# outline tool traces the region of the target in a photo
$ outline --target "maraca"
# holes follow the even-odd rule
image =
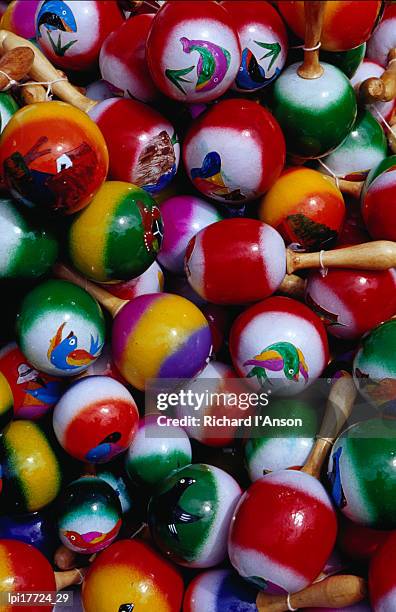
[[[381,65],[365,58],[355,74],[351,79],[351,83],[354,88],[358,96],[361,84],[370,78],[377,79],[382,76],[384,70]],[[384,126],[384,120],[389,121],[396,103],[392,100],[387,102],[375,101],[374,103],[364,104],[365,109],[377,120]],[[362,104],[364,102],[360,100]]]
[[[265,193],[280,175],[285,161],[285,148],[284,137],[276,120],[266,109],[252,101],[244,99],[230,99],[221,101],[197,118],[192,124],[184,140],[183,157],[187,172],[194,186],[207,197],[230,204],[252,200]]]
[[[310,272],[305,291],[305,302],[322,320],[326,327],[327,331],[335,337],[347,339],[357,339],[367,332],[392,316],[396,313],[396,274],[393,268],[385,271],[361,271],[346,269],[330,270],[326,276],[322,276],[319,272]]]
[[[198,4],[180,0],[167,2],[156,15],[147,40],[146,51],[149,70],[156,85],[167,97],[186,102],[207,102],[219,97],[228,90],[237,75],[241,60],[241,52],[239,39],[231,17],[225,9],[214,2],[202,1]]]
[[[163,293],[142,295],[129,302],[121,300],[89,282],[63,266],[57,266],[56,274],[88,289],[114,317],[112,336],[112,351],[115,364],[125,379],[138,389],[144,390],[147,380],[154,378],[193,378],[203,369],[211,353],[211,335],[208,323],[201,311],[193,304],[184,298],[174,295]]]
[[[43,430],[32,421],[13,421],[3,432],[0,443],[2,454],[3,480],[3,491],[2,498],[3,502],[11,512],[34,512],[43,508],[53,501],[60,491],[62,475],[59,462],[51,445]]]
[[[327,405],[326,412],[318,438],[307,461],[301,471],[283,470],[269,474],[253,483],[242,497],[234,514],[231,524],[228,549],[231,562],[239,574],[261,587],[274,588],[279,592],[294,593],[309,585],[321,572],[334,546],[337,532],[337,519],[329,498],[323,487],[317,479],[331,443],[350,414],[356,395],[356,389],[350,376],[345,373],[332,385]]]
[[[100,354],[104,343],[104,320],[102,312],[98,304],[87,292],[71,283],[55,280],[51,280],[39,285],[27,294],[22,303],[17,318],[17,334],[19,346],[29,362],[39,370],[51,375],[72,376],[80,373],[88,368]]]
[[[84,71],[94,68],[97,64],[101,47],[107,35],[120,26],[125,21],[122,13],[116,2],[105,0],[80,0],[76,3],[70,0],[43,0],[36,13],[36,40],[48,58],[58,66],[66,70]]]
[[[20,515],[4,515],[0,516],[0,540],[4,539],[17,540],[33,546],[45,555],[48,559],[52,561],[53,555],[58,544],[57,531],[52,519],[49,514],[36,512],[32,514]]]
[[[78,553],[89,554],[97,553],[110,545],[117,536],[122,524],[122,514],[121,505],[117,495],[111,486],[101,478],[84,476],[68,485],[63,491],[58,501],[58,522],[59,537],[65,546]]]
[[[268,407],[264,408],[265,415],[271,419],[291,419],[300,418],[303,424],[302,428],[288,428],[286,433],[281,425],[272,425],[269,431],[264,428],[262,436],[247,438],[244,448],[245,461],[250,479],[252,483],[268,473],[286,469],[300,469],[307,460],[315,441],[315,436],[318,429],[318,418],[316,409],[308,403],[294,398],[293,399],[271,400]]]
[[[4,374],[0,370],[0,432],[4,429],[13,418],[14,414],[14,403],[13,394],[10,386]]]
[[[344,516],[340,524],[339,532],[337,540],[337,545],[342,554],[355,561],[362,562],[366,562],[371,559],[377,550],[386,540],[389,536],[391,532],[384,530],[380,530],[361,525],[349,520]]]
[[[164,227],[164,236],[160,251],[158,255],[158,262],[168,270],[176,274],[183,274],[184,268],[184,258],[186,249],[189,241],[197,232],[211,224],[221,220],[222,217],[215,207],[202,199],[194,196],[184,195],[180,195],[169,198],[162,203],[160,209]]]
[[[322,51],[321,54],[323,61],[334,65],[340,69],[350,79],[352,78],[363,61],[365,56],[367,44],[362,42],[362,44],[352,49],[344,51],[333,52],[331,51]]]
[[[105,376],[88,376],[77,382],[67,390],[55,407],[53,415],[53,426],[58,441],[67,453],[80,460],[90,463],[106,463],[127,449],[131,443],[137,430],[139,414],[135,401],[127,389],[120,383],[112,378]]]
[[[154,200],[146,191],[128,183],[117,181],[108,181],[103,184],[88,207],[83,210],[71,223],[68,239],[69,247],[69,255],[74,267],[84,275],[97,282],[128,280],[144,273],[153,262],[161,246],[163,233],[161,213]]]
[[[39,277],[47,273],[55,262],[58,255],[58,244],[53,234],[42,227],[34,220],[29,212],[24,210],[10,199],[0,199],[0,231],[3,238],[0,247],[0,278],[7,278],[26,279]]]
[[[60,398],[63,392],[63,387],[62,380],[40,372],[27,362],[26,358],[15,343],[10,343],[0,350],[0,371],[6,378],[11,388],[14,402],[14,418],[21,419],[35,420],[40,418],[50,410],[57,402]]]
[[[141,612],[150,612],[154,610],[170,612],[179,612],[181,607],[183,595],[183,581],[177,570],[172,565],[145,542],[134,540],[121,540],[113,544],[99,555],[91,564],[82,586],[83,604],[85,612],[107,612],[115,610],[128,612],[134,610]]]
[[[107,283],[103,285],[103,288],[113,295],[123,300],[127,300],[129,301],[141,295],[152,293],[158,293],[163,291],[164,283],[164,275],[161,268],[155,260],[147,270],[137,277],[120,283]]]
[[[377,166],[387,155],[387,144],[385,135],[379,123],[367,109],[358,114],[356,121],[350,133],[341,145],[334,151],[327,156],[323,158],[323,166],[318,168],[322,172],[331,173],[339,178],[351,181],[361,181],[365,179],[368,173],[372,168]]]
[[[304,3],[305,11],[305,42],[304,61],[301,66],[297,63],[289,66],[275,82],[274,89],[273,111],[285,135],[288,152],[303,158],[316,158],[324,156],[339,146],[349,133],[355,120],[357,111],[355,95],[348,79],[341,71],[331,64],[319,64],[319,51],[322,21],[326,3],[322,1],[316,2],[311,1]]]
[[[396,232],[394,226],[396,183],[396,154],[384,159],[375,167],[371,171],[368,175],[364,185],[361,197],[362,214],[367,228],[373,239],[395,240],[396,236]]]
[[[329,51],[341,51],[354,48],[368,40],[381,15],[381,0],[356,0],[350,2],[337,1],[328,2],[324,9],[323,28],[321,40],[323,48]],[[280,12],[293,32],[303,39],[304,35],[304,4],[301,0],[297,1],[282,0],[277,3]]]
[[[175,471],[191,463],[192,459],[191,443],[185,431],[180,427],[169,425],[163,427],[158,424],[158,418],[147,416],[139,421],[139,428],[128,450],[125,460],[125,469],[133,482],[150,486],[156,486]]]
[[[395,493],[396,474],[394,460],[396,445],[396,432],[394,419],[373,418],[368,420],[356,423],[344,431],[337,440],[331,452],[328,467],[328,476],[330,483],[333,501],[345,516],[356,523],[379,529],[394,529],[396,524],[394,510],[396,498]]]
[[[392,533],[388,537],[386,541],[379,547],[371,561],[369,571],[369,586],[370,598],[373,612],[393,612],[396,603],[395,586],[395,573],[394,573],[396,561],[395,549],[396,533]]]
[[[102,78],[125,97],[129,97],[144,102],[151,102],[160,95],[150,76],[146,59],[146,41],[154,19],[154,14],[140,14],[132,17],[108,35],[103,44],[100,51],[99,61]]]
[[[390,50],[396,46],[395,24],[396,22],[396,8],[391,4],[385,6],[384,14],[376,29],[368,42],[367,49],[367,55],[368,59],[379,64],[384,68],[387,66],[388,56]]]
[[[300,167],[286,169],[263,198],[261,202],[259,213],[260,220],[272,226],[280,233],[286,244],[297,243],[306,250],[317,250],[323,248],[329,248],[336,242],[345,218],[345,206],[342,194],[337,187],[315,170]]]
[[[218,569],[214,570],[205,571],[197,575],[190,583],[185,594],[183,604],[183,612],[199,612],[204,609],[207,612],[231,612],[232,610],[250,612],[257,612],[256,602],[257,594],[257,590],[246,582],[241,579],[237,574],[227,569]]]
[[[35,18],[36,12],[41,0],[13,0],[8,6],[1,19],[0,28],[12,31],[14,33],[27,39],[34,39],[36,35]]]
[[[93,197],[105,179],[108,168],[108,151],[103,137],[97,126],[82,112],[63,102],[42,102],[25,107],[15,113],[2,133],[0,143],[0,163],[7,186],[15,197],[30,205],[34,204],[42,209],[61,214],[71,214],[85,207]]]
[[[283,22],[274,8],[267,2],[258,3],[250,1],[235,1],[223,0],[222,5],[230,15],[234,22],[234,26],[238,34],[242,50],[242,60],[233,87],[238,91],[249,93],[261,89],[274,81],[279,75],[285,64],[288,47],[288,40],[286,30]]]
[[[370,333],[363,337],[359,348],[355,356],[353,367],[354,376],[357,387],[365,399],[377,406],[381,406],[395,399],[396,395],[395,384],[396,386],[396,372],[395,353],[394,348],[396,344],[396,319],[391,319],[372,329]]]
[[[11,118],[15,114],[19,108],[19,106],[11,95],[5,92],[0,92],[0,127],[1,131],[3,131]]]
[[[120,475],[118,473],[114,473],[114,471],[101,471],[96,475],[103,480],[111,486],[118,497],[121,505],[122,514],[124,515],[129,513],[129,512],[134,505],[135,500],[131,496],[127,482],[127,480],[124,474]]]
[[[239,375],[247,377],[256,389],[272,389],[284,395],[289,395],[300,392],[320,376],[329,359],[327,336],[322,322],[308,307],[295,300],[285,297],[272,297],[252,306],[239,315],[231,328],[230,339],[230,351],[234,366]]]
[[[241,490],[234,478],[221,469],[205,464],[192,464],[177,471],[166,479],[151,498],[148,508],[148,522],[153,540],[166,557],[177,563],[192,568],[212,567],[223,561],[226,557],[227,543],[227,536],[232,516],[241,494]]]

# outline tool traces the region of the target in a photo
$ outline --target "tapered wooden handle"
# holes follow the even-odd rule
[[[290,275],[286,275],[277,291],[279,293],[297,299],[304,299],[305,289],[307,281],[298,276],[293,274],[288,274]]]
[[[332,183],[344,194],[349,195],[357,199],[359,199],[364,185],[364,181],[351,181],[343,179],[335,179],[334,177],[328,176]]]
[[[47,91],[45,87],[37,84],[30,83],[25,85],[21,88],[21,96],[26,105],[47,101]]]
[[[299,76],[305,79],[315,79],[320,77],[323,73],[323,69],[319,62],[319,49],[314,49],[320,42],[326,0],[305,0],[304,4],[305,18],[305,32],[304,59],[303,63],[297,70]]]
[[[378,101],[385,102],[393,100],[396,96],[396,47],[390,50],[388,57],[388,64],[387,68],[379,78],[369,78],[362,82],[359,89],[359,94],[362,100],[366,104],[371,104]]]
[[[333,250],[310,253],[305,253],[297,252],[287,249],[287,273],[290,274],[300,269],[315,268],[345,268],[369,270],[386,270],[396,266],[396,242],[384,241],[375,241]]]
[[[20,81],[24,76],[28,74],[33,64],[34,58],[34,52],[27,46],[20,46],[17,48],[7,52],[0,58],[0,90],[3,90],[8,87],[11,81]]]
[[[344,371],[340,371],[339,376],[333,384],[330,391],[326,406],[326,410],[317,439],[302,470],[317,478],[319,478],[322,467],[332,444],[350,415],[356,398],[357,390],[355,384],[351,375]]]
[[[87,572],[89,568],[77,568],[61,572],[54,572],[55,576],[57,592],[67,587],[74,585],[80,584],[82,583]]]
[[[34,55],[33,63],[29,71],[29,75],[33,80],[41,82],[48,82],[57,81],[60,77],[58,72],[38,48],[29,41],[7,30],[0,30],[0,47],[3,53],[21,47],[28,47],[33,51]],[[66,80],[52,83],[52,90],[57,97],[62,100],[69,103],[79,109],[88,112],[97,102],[91,100],[82,94]]]
[[[329,577],[319,582],[313,584],[299,592],[289,596],[289,607],[286,595],[270,595],[260,592],[256,601],[256,605],[259,612],[286,612],[292,608],[297,609],[317,607],[340,608],[353,605],[362,601],[367,596],[367,588],[366,583],[363,578],[351,575],[340,575]]]
[[[124,305],[129,302],[114,296],[101,287],[81,276],[78,273],[64,265],[57,263],[53,268],[53,272],[56,277],[60,279],[69,281],[79,286],[85,290],[101,304],[112,316],[114,318]]]

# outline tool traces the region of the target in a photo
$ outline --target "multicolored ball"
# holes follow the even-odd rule
[[[71,0],[43,0],[36,12],[36,39],[41,48],[51,62],[66,70],[85,71],[95,68],[97,64],[101,47],[108,34],[119,27],[124,22],[124,15],[116,2],[105,0],[85,0],[81,2],[75,2]]]
[[[164,275],[162,269],[155,260],[144,273],[137,277],[120,283],[103,284],[103,287],[110,293],[123,300],[131,300],[141,295],[152,293],[158,293],[163,291],[164,285]]]
[[[241,494],[241,490],[237,482],[227,473],[213,466],[202,464],[193,464],[179,470],[173,475],[169,476],[151,499],[148,508],[148,520],[151,534],[156,544],[165,555],[177,563],[191,567],[210,567],[216,565],[225,559],[227,547],[227,536],[232,516]]]
[[[58,501],[59,512],[58,517],[58,524],[59,536],[63,544],[69,549],[82,554],[93,554],[102,550],[111,544],[117,536],[122,524],[122,512],[119,498],[111,486],[101,478],[85,476],[69,484],[62,493]]]
[[[396,398],[396,362],[395,358],[396,336],[396,319],[391,319],[375,328],[362,339],[360,346],[355,356],[353,364],[353,371],[355,382],[361,394],[371,403],[377,406],[385,405]]]
[[[102,78],[110,84],[113,90],[125,97],[139,100],[143,102],[150,102],[156,99],[159,94],[150,76],[146,59],[146,41],[154,19],[154,14],[141,14],[129,18],[118,28],[109,34],[101,47],[99,61]]]
[[[153,262],[161,247],[163,232],[163,227],[161,213],[154,200],[147,192],[132,184],[118,181],[108,181],[103,184],[88,207],[83,210],[72,222],[69,231],[69,256],[74,266],[85,276],[97,282],[108,282],[114,280],[128,280],[144,273]]]
[[[272,294],[278,289],[286,274],[286,254],[284,242],[279,233],[269,225],[251,218],[234,218],[221,221],[206,227],[190,240],[186,251],[185,262],[185,270],[188,281],[196,293],[206,300],[215,304],[244,304],[262,299]]]
[[[395,578],[396,556],[396,534],[394,533],[389,535],[387,539],[377,551],[370,564],[369,571],[369,590],[371,603],[373,612],[393,612],[396,602],[396,583]]]
[[[32,546],[23,542],[11,539],[0,539],[0,591],[4,597],[4,604],[1,605],[4,612],[13,612],[18,606],[7,603],[8,598],[6,593],[34,592],[32,593],[55,592],[56,588],[54,572],[49,562],[42,553]],[[31,612],[51,612],[54,606],[50,605],[40,604],[34,605],[34,603],[28,606]]]
[[[249,438],[246,442],[244,448],[245,461],[250,478],[253,483],[268,473],[286,469],[300,469],[305,463],[313,446],[318,428],[318,414],[314,407],[304,401],[293,399],[285,399],[283,400],[271,400],[269,405],[265,409],[265,414],[275,425],[271,425],[268,429],[264,428],[262,436]],[[281,424],[277,425],[275,419],[302,419],[302,427],[285,429]]]
[[[3,432],[0,443],[2,456],[3,482],[3,500],[6,506],[12,512],[35,512],[50,504],[56,497],[60,490],[62,477],[59,462],[49,441],[41,428],[31,421],[20,420],[12,422]]]
[[[0,92],[0,128],[1,132],[3,131],[9,122],[12,116],[19,110],[19,106],[12,96],[5,92]]]
[[[239,375],[247,377],[257,389],[270,389],[283,395],[296,394],[304,389],[320,376],[328,361],[329,356],[327,336],[323,325],[318,316],[303,304],[287,297],[271,297],[245,310],[236,320],[231,328],[230,339],[230,351],[234,366]]]
[[[63,386],[62,379],[50,376],[35,369],[27,360],[16,344],[12,342],[0,350],[0,371],[6,378],[11,389],[14,402],[14,418],[21,419],[36,420],[47,414],[60,398],[63,392]]]
[[[387,67],[389,51],[396,46],[396,37],[395,33],[396,19],[396,8],[392,3],[385,6],[384,14],[381,21],[368,42],[367,51],[367,56],[369,60],[376,62],[384,68]]]
[[[87,206],[105,179],[108,168],[108,154],[105,141],[98,127],[81,111],[60,101],[34,103],[26,106],[15,113],[2,133],[0,141],[0,164],[7,187],[16,198],[31,206],[32,204],[58,214],[72,214]]]
[[[154,195],[167,187],[176,174],[179,162],[180,152],[179,140],[171,123],[157,112],[146,105],[130,99],[111,98],[97,104],[89,112],[90,117],[94,120],[103,134],[109,151],[110,163],[110,177],[115,180],[130,182]]]
[[[161,426],[158,422],[158,416],[148,417],[140,420],[138,431],[128,450],[125,461],[125,468],[132,481],[139,484],[154,486],[162,482],[175,471],[190,464],[192,459],[191,443],[183,428],[171,425]]]
[[[237,574],[227,569],[220,569],[206,571],[199,574],[191,581],[185,594],[183,605],[183,612],[200,612],[204,609],[207,612],[257,612],[256,599],[259,592],[246,582],[239,578]]]
[[[84,611],[89,612],[109,612],[109,610],[139,610],[139,612],[152,612],[156,610],[163,612],[179,612],[182,604],[183,592],[183,581],[177,570],[173,566],[146,543],[137,539],[117,541],[104,551],[93,561],[85,578],[82,589]]]
[[[122,514],[124,515],[129,513],[131,509],[134,505],[132,498],[127,485],[126,479],[123,475],[121,476],[113,471],[101,471],[96,475],[103,480],[112,487],[119,499],[121,506]]]
[[[203,369],[211,353],[212,343],[208,322],[200,310],[193,304],[184,298],[175,295],[160,293],[139,296],[124,306],[118,314],[113,324],[112,347],[114,362],[125,379],[138,389],[144,390],[147,380],[155,378],[193,378]]]
[[[14,414],[14,400],[12,390],[4,374],[0,370],[0,433],[13,418]]]
[[[289,153],[305,158],[317,158],[325,156],[340,145],[350,132],[355,121],[357,112],[356,97],[350,82],[343,72],[331,64],[322,63],[323,73],[319,78],[306,79],[299,76],[298,71],[300,64],[296,63],[288,67],[275,82],[273,95],[273,112],[281,127],[286,139],[287,149]]]
[[[328,495],[319,481],[302,471],[282,470],[267,475],[253,483],[242,497],[231,523],[228,550],[231,562],[240,575],[252,582],[262,589],[292,593],[300,590],[312,583],[322,570],[335,544],[337,529],[337,518]]]
[[[315,251],[331,247],[336,241],[345,218],[345,206],[342,194],[334,184],[318,172],[309,168],[293,167],[284,171],[261,201],[259,216],[262,221],[272,226],[281,234],[287,245],[291,243],[298,243],[306,250]]]
[[[249,201],[258,197],[266,192],[280,175],[285,161],[285,143],[281,129],[271,113],[255,102],[243,99],[229,99],[220,102],[198,117],[193,123],[184,140],[183,157],[187,172],[194,186],[207,197],[229,204]]]
[[[372,169],[368,175],[362,191],[361,198],[362,215],[368,231],[374,240],[396,240],[395,216],[396,212],[396,154],[385,158],[378,165]]]
[[[158,259],[159,263],[168,270],[176,274],[183,274],[184,270],[184,259],[185,253],[189,240],[202,229],[222,219],[222,217],[215,207],[200,198],[194,196],[180,195],[169,198],[162,203],[160,209],[164,227],[164,237]]]
[[[8,6],[2,17],[0,24],[0,28],[10,31],[28,40],[34,40],[36,35],[35,20],[36,12],[41,0],[13,0]]]
[[[231,17],[225,9],[216,3],[208,2],[198,4],[179,0],[175,2],[167,2],[156,15],[147,41],[146,50],[149,69],[156,86],[168,97],[185,102],[205,102],[216,99],[229,89],[237,75],[241,60],[241,51],[239,39]]]
[[[363,271],[348,269],[332,269],[325,277],[316,271],[309,274],[305,292],[305,300],[307,304],[322,320],[328,332],[337,338],[352,339],[358,339],[367,332],[392,316],[396,313],[396,272],[393,268],[385,271]]]
[[[56,261],[58,254],[58,244],[53,234],[39,225],[32,215],[28,211],[23,209],[10,199],[0,199],[0,231],[2,238],[0,249],[0,278],[31,279],[42,276],[48,272]]]
[[[396,449],[396,425],[393,419],[375,418],[356,423],[345,430],[337,440],[333,448],[329,459],[328,474],[331,490],[331,494],[335,504],[347,518],[357,523],[379,529],[394,529],[396,524],[394,509],[396,501],[395,489],[396,479],[396,471],[394,461]]]
[[[137,430],[139,414],[135,401],[127,389],[120,383],[112,378],[104,376],[88,376],[75,383],[62,397],[54,409],[53,418],[53,425],[56,436],[62,447],[72,456],[82,461],[90,463],[106,463],[127,449],[131,443]]]
[[[238,91],[248,93],[259,90],[273,82],[279,75],[285,64],[288,48],[288,39],[286,30],[283,22],[279,15],[269,2],[240,1],[232,1],[226,0],[221,3],[230,15],[234,22],[234,26],[238,34],[242,50],[242,59],[233,88]]]
[[[39,370],[51,375],[64,376],[74,376],[86,370],[99,356],[103,347],[105,328],[103,314],[97,302],[84,290],[69,282],[58,280],[49,280],[36,287],[25,296],[17,317],[17,338],[19,346],[30,363]]]

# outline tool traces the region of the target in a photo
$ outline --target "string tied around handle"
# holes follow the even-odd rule
[[[325,265],[323,259],[324,255],[326,251],[325,250],[321,250],[319,254],[320,272],[320,273],[322,277],[326,277],[328,273],[329,270],[328,269]]]
[[[286,603],[288,607],[288,611],[291,612],[297,612],[298,608],[294,608],[291,604],[291,603],[290,599],[292,594],[288,593],[287,598],[287,599]]]
[[[53,95],[52,88],[53,85],[59,82],[65,81],[69,80],[65,77],[60,77],[51,81],[44,81],[40,82],[30,81],[25,83],[19,84],[20,87],[24,87],[30,85],[40,85],[47,86],[46,95],[46,100],[48,101],[52,100]]]

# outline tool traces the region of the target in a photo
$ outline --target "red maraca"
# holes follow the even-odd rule
[[[288,593],[293,593],[309,585],[321,572],[334,546],[337,532],[337,518],[329,497],[317,478],[332,442],[350,413],[356,396],[356,388],[350,375],[344,373],[332,386],[328,400],[326,412],[317,441],[302,471],[284,470],[266,475],[251,485],[238,505],[231,526],[229,540],[229,550],[230,560],[241,576],[245,577],[261,586],[274,587]]]
[[[391,533],[390,531],[375,529],[364,525],[360,525],[342,516],[337,543],[337,545],[342,553],[351,559],[361,562],[370,560],[378,549],[387,539]]]
[[[374,612],[394,612],[396,605],[396,575],[395,571],[396,563],[396,532],[393,532],[377,550],[371,561],[369,572],[369,588],[371,604]]]

